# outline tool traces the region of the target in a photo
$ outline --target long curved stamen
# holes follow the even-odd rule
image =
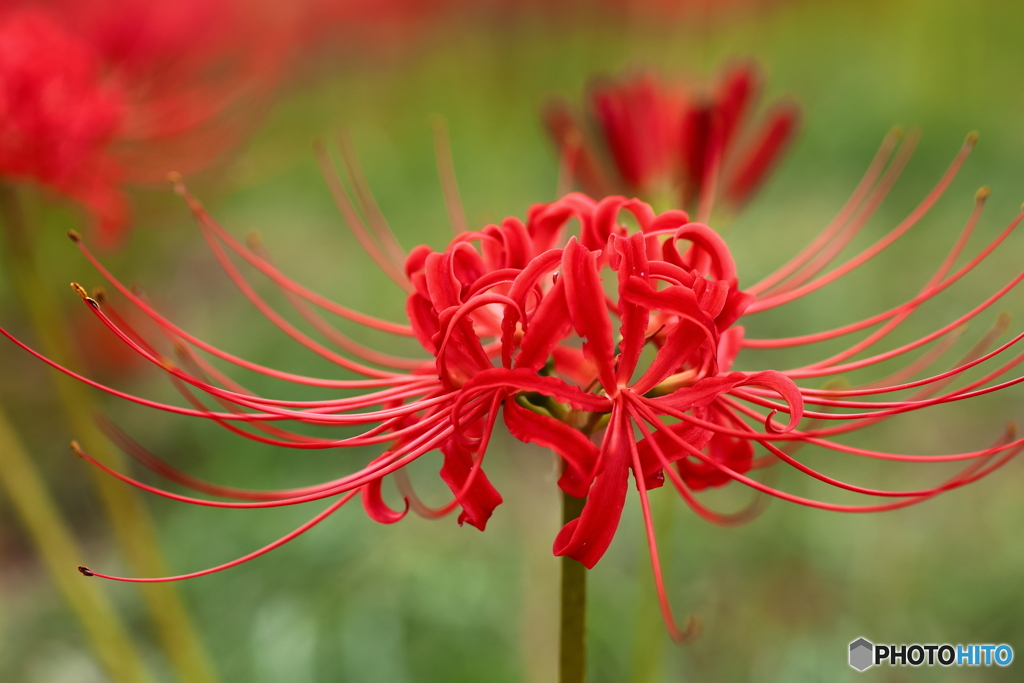
[[[388,257],[403,274],[407,255],[399,243],[376,202],[358,159],[354,144],[346,129],[342,128],[337,131],[336,138],[339,152],[348,180],[354,191],[360,209],[365,216],[377,240]]]
[[[401,336],[413,336],[412,329],[408,326],[382,320],[353,310],[336,303],[314,292],[285,276],[277,269],[262,260],[214,220],[200,203],[179,180],[175,184],[176,191],[184,198],[198,220],[211,230],[225,245],[258,270],[281,286],[287,287],[297,295],[302,297],[311,303],[339,316],[370,328]]]
[[[782,305],[823,287],[863,264],[885,249],[918,223],[930,210],[957,174],[973,147],[977,139],[977,135],[972,133],[967,139],[955,159],[934,188],[910,215],[885,236],[853,258],[817,279],[780,295],[767,297],[754,302],[745,312],[749,315]]]
[[[807,282],[833,262],[864,228],[877,211],[889,194],[911,158],[919,138],[918,131],[911,131],[900,147],[878,183],[846,225],[803,266],[784,281],[765,291],[758,294],[758,298],[769,298],[784,295]]]
[[[355,373],[369,377],[382,378],[397,377],[398,373],[378,370],[353,361],[330,350],[310,338],[286,320],[263,300],[241,274],[228,257],[219,243],[210,231],[200,224],[202,232],[209,247],[225,272],[243,295],[273,324],[294,340],[321,357]]]
[[[991,242],[969,262],[932,288],[901,304],[884,312],[857,322],[824,332],[794,337],[762,340],[758,339],[744,339],[744,346],[752,348],[778,348],[816,343],[861,330],[894,317],[907,307],[916,305],[939,294],[970,272],[981,263],[1017,228],[1024,216],[1023,211]]]
[[[417,370],[430,362],[426,359],[404,358],[381,352],[354,341],[325,320],[308,302],[286,288],[278,285],[278,289],[295,311],[308,323],[329,341],[345,351],[371,363],[403,370]],[[254,232],[250,232],[247,241],[249,248],[258,256],[273,266],[273,261],[264,247],[260,238]]]
[[[685,631],[680,629],[674,617],[667,595],[657,547],[657,540],[650,508],[649,499],[642,468],[636,443],[634,439],[628,439],[634,479],[639,494],[644,521],[647,542],[655,584],[658,595],[662,616],[672,640],[680,644],[689,641],[699,633],[699,622],[691,615],[688,619]],[[630,416],[626,421],[631,421],[631,411],[629,411]]]
[[[452,155],[450,137],[446,121],[443,116],[435,115],[432,122],[433,139],[436,162],[445,204],[451,226],[454,234],[458,235],[469,231],[459,192]]]
[[[864,175],[852,194],[836,216],[810,244],[788,262],[768,276],[747,289],[749,293],[759,295],[787,278],[799,269],[824,247],[853,216],[881,174],[902,136],[902,131],[898,128],[894,128],[885,137]]]
[[[320,523],[360,493],[356,490],[350,492],[344,496],[307,522],[288,534],[262,548],[237,559],[211,568],[190,573],[172,576],[144,578],[134,577],[121,577],[100,573],[83,566],[79,566],[79,571],[86,576],[93,576],[116,581],[138,583],[156,583],[183,580],[212,574],[239,565],[256,558],[294,539]]]
[[[661,430],[676,444],[701,461],[717,469],[734,480],[755,489],[778,498],[810,507],[839,512],[864,513],[898,509],[923,502],[944,491],[963,486],[989,474],[1005,464],[1021,450],[1021,448],[1006,453],[987,469],[980,469],[965,477],[958,475],[935,489],[932,494],[884,504],[868,505],[843,505],[827,503],[790,494],[767,486],[750,478],[707,456],[673,433],[647,405],[654,402],[647,399],[641,399],[638,409],[645,420],[657,429]],[[759,436],[757,440],[763,443],[764,437]]]
[[[384,254],[378,244],[374,241],[349,198],[348,194],[338,175],[325,145],[319,141],[314,144],[313,149],[325,181],[338,209],[349,229],[357,239],[364,250],[390,279],[408,293],[414,290],[401,266],[401,260],[397,262],[393,261]]]
[[[379,379],[359,380],[328,380],[279,371],[235,356],[199,339],[171,322],[154,309],[151,305],[114,277],[91,252],[84,244],[78,234],[71,234],[72,239],[90,262],[115,288],[156,323],[173,335],[221,359],[254,372],[299,384],[329,388],[371,388],[408,381],[409,376],[400,376],[390,380]]]

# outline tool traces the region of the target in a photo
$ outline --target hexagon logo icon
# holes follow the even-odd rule
[[[849,648],[849,665],[855,669],[862,672],[873,665],[873,644],[862,637],[850,643]]]

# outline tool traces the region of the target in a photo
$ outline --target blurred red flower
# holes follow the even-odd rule
[[[691,91],[683,82],[665,82],[649,73],[596,84],[591,90],[589,112],[600,134],[601,145],[595,145],[568,103],[557,101],[550,103],[544,113],[545,124],[562,157],[565,169],[589,194],[600,196],[614,192],[650,197],[661,192],[673,192],[684,209],[696,209],[701,220],[707,222],[716,194],[733,207],[747,202],[786,149],[798,127],[799,111],[795,103],[785,102],[774,104],[758,123],[751,121],[761,80],[755,66],[743,63],[726,71],[709,94]],[[606,156],[611,163],[610,169],[601,161]]]
[[[239,142],[252,128],[271,88],[277,82],[294,39],[294,11],[278,9],[272,2],[185,0],[168,4],[137,0],[52,0],[17,4],[0,12],[0,177],[33,181],[82,203],[99,226],[99,237],[105,244],[117,243],[127,223],[128,212],[123,183],[161,181],[169,170],[193,171],[210,163]]]

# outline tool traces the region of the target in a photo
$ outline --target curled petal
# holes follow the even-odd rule
[[[360,488],[361,501],[368,516],[376,522],[384,524],[393,524],[404,518],[409,510],[409,499],[405,497],[405,507],[402,511],[393,510],[382,498],[382,478],[375,478]]]
[[[504,501],[502,497],[479,468],[474,469],[474,453],[457,438],[449,440],[440,447],[445,459],[439,474],[455,495],[463,509],[458,519],[460,525],[467,522],[478,529],[484,530],[487,522],[496,507]],[[477,421],[467,428],[466,432],[481,432],[481,422]],[[471,475],[474,479],[469,481]]]

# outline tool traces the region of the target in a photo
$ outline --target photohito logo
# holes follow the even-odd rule
[[[996,665],[1004,667],[1012,663],[1014,654],[1011,646],[1004,644],[984,644],[956,645],[946,644],[876,645],[862,637],[849,643],[849,666],[862,672],[874,665],[886,663],[890,666],[920,666],[924,664],[946,666],[989,666]]]

